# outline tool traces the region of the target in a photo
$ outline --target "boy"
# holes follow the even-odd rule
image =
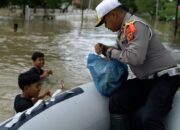
[[[36,102],[37,101],[40,99],[44,98],[46,96],[50,96],[50,91],[46,91],[45,93],[40,96],[39,95],[41,88],[41,83],[40,76],[34,73],[31,73],[29,70],[28,72],[22,73],[20,74],[18,78],[18,82],[19,86],[22,91],[22,94],[18,94],[15,98],[14,103],[14,108],[16,112],[21,112],[33,106]]]
[[[51,74],[52,74],[52,71],[50,70],[43,70],[42,67],[43,67],[45,62],[44,59],[44,54],[40,52],[35,52],[32,54],[32,58],[34,66],[34,67],[30,69],[30,72],[32,72],[36,74],[40,75],[40,78],[43,79],[47,77]]]

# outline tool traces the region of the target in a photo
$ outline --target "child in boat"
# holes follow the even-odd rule
[[[48,91],[44,92],[40,97],[39,95],[41,88],[41,81],[40,76],[36,74],[29,71],[26,72],[22,73],[21,73],[18,78],[18,82],[19,86],[22,91],[22,93],[17,95],[15,98],[14,103],[14,108],[16,112],[21,112],[31,107],[40,99],[42,99],[47,96],[51,96],[51,95],[50,91]]]
[[[51,74],[52,74],[52,71],[50,70],[43,70],[42,67],[44,66],[45,62],[44,58],[44,54],[40,52],[34,52],[32,55],[32,59],[34,66],[35,67],[32,67],[29,71],[37,74],[40,75],[40,78],[43,79],[47,77]]]

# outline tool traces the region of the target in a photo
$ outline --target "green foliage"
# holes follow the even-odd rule
[[[65,2],[70,3],[73,1],[71,0],[0,0],[0,5],[1,7],[1,2],[4,3],[6,3],[3,1],[7,1],[9,3],[5,5],[8,5],[9,4],[22,6],[24,5],[28,5],[32,7],[39,7],[54,8],[59,8],[61,4]]]
[[[150,14],[152,18],[155,17],[156,13],[156,11],[159,13],[157,14],[159,19],[162,20],[170,20],[174,19],[175,15],[176,4],[176,0],[171,0],[171,1],[169,0],[135,0],[135,3],[137,7],[138,13],[146,13]],[[158,10],[156,10],[156,5],[158,1],[159,1],[158,8]]]
[[[156,7],[156,0],[135,0],[135,3],[137,7],[138,12],[141,13],[148,13],[153,17],[155,15]]]
[[[159,15],[159,19],[162,20],[171,20],[175,19],[175,13],[176,9],[175,11],[176,7],[176,2],[175,1],[173,2],[166,2],[164,5],[164,9],[160,10]]]
[[[133,12],[137,12],[136,11],[140,14],[147,14],[151,15],[152,19],[156,14],[157,11],[158,13],[158,18],[161,20],[170,20],[174,19],[175,15],[176,7],[176,1],[178,0],[119,0],[122,4],[125,7],[130,10],[133,10]],[[14,5],[18,5],[24,8],[25,8],[25,5],[29,5],[29,6],[34,8],[38,7],[49,8],[59,8],[61,7],[63,3],[71,4],[72,2],[72,0],[0,0],[0,7],[8,6],[9,4]],[[95,9],[95,7],[103,0],[92,0],[93,2],[91,3],[92,8]],[[85,8],[89,7],[88,6],[89,0],[83,0],[83,6]],[[156,7],[157,1],[159,1],[158,11],[155,9],[157,9]],[[80,5],[79,4],[79,8],[83,7]],[[81,0],[81,4],[82,2],[82,0]],[[179,14],[180,16],[180,13]]]
[[[92,4],[92,8],[95,9],[96,7],[102,0],[91,0],[93,1]],[[87,1],[89,2],[89,0],[84,0]]]
[[[134,13],[135,12],[137,11],[136,3],[135,5],[135,0],[118,0],[122,3],[123,7],[124,7],[128,10],[131,11],[132,9]]]
[[[46,6],[46,7],[51,8],[55,8],[59,5],[61,1],[59,0],[44,0],[44,2]]]
[[[43,6],[44,4],[44,0],[31,0],[31,2],[29,4],[30,7],[34,7]]]
[[[9,3],[9,1],[7,0],[0,0],[0,7],[4,7],[8,5]]]
[[[9,0],[12,5],[18,5],[22,6],[23,5],[29,5],[30,4],[30,0]]]

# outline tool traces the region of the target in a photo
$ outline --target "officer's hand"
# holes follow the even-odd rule
[[[103,54],[105,57],[106,55],[106,54],[108,47],[105,45],[101,43],[97,43],[95,46],[95,51],[98,55]]]

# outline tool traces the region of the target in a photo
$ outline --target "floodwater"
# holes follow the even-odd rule
[[[18,87],[17,80],[18,74],[31,68],[32,66],[31,56],[34,51],[42,51],[45,55],[45,64],[44,69],[48,68],[53,71],[53,75],[49,77],[45,84],[42,86],[46,89],[50,89],[52,92],[57,89],[60,85],[60,81],[64,80],[66,88],[71,88],[91,81],[91,78],[87,68],[86,67],[86,60],[88,53],[93,52],[94,50],[94,45],[98,42],[109,44],[115,44],[116,33],[113,33],[103,27],[97,28],[94,27],[95,19],[86,19],[81,27],[81,21],[78,19],[75,20],[70,18],[63,19],[65,20],[49,21],[35,20],[28,22],[24,22],[20,20],[8,20],[8,19],[0,21],[0,122],[8,118],[14,114],[13,106],[13,102],[15,95],[21,92]],[[174,58],[180,63],[180,38],[178,37],[174,40],[170,31],[172,28],[169,24],[165,23],[158,24],[158,29],[162,31],[156,31],[161,37],[165,46],[170,50]],[[16,32],[13,31],[13,24],[18,22],[18,31]]]

